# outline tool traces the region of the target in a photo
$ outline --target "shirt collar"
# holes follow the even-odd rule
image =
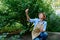
[[[40,19],[38,19],[38,22],[40,22]],[[43,20],[42,22],[44,22]]]
[[[40,19],[38,19],[38,22],[40,22]]]

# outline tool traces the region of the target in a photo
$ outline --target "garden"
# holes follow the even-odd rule
[[[57,16],[55,13],[54,9],[52,8],[51,4],[52,4],[52,0],[48,0],[48,1],[47,0],[0,0],[0,38],[1,40],[5,40],[5,38],[11,37],[10,40],[17,40],[16,38],[18,38],[18,40],[20,39],[20,37],[24,36],[25,34],[30,33],[32,30],[34,25],[31,23],[30,22],[27,22],[26,18],[25,11],[27,8],[29,8],[29,15],[31,18],[37,18],[38,17],[38,12],[45,12],[47,18],[46,18],[47,23],[49,24],[47,25],[47,30],[48,32],[60,32],[60,16]],[[12,39],[14,37],[14,39]],[[13,35],[13,36],[12,35]],[[12,36],[12,37],[11,36]],[[7,40],[7,39],[6,40]]]

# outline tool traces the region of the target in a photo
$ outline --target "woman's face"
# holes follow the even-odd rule
[[[40,14],[38,15],[40,19],[44,19],[42,18],[44,17],[42,13],[38,13]]]

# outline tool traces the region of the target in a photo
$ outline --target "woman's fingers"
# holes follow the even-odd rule
[[[25,12],[28,13],[29,9],[26,9]]]

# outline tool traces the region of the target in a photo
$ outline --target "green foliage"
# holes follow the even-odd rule
[[[48,23],[48,29],[50,32],[50,26],[53,27],[50,25],[51,23],[49,23],[53,21],[50,21],[50,15],[55,13],[53,11],[53,10],[51,6],[51,2],[49,2],[42,0],[0,0],[0,32],[11,32],[17,30],[21,30],[22,31],[21,34],[27,32],[25,31],[30,30],[31,31],[33,27],[33,25],[26,21],[25,10],[27,8],[29,8],[29,16],[32,18],[34,18],[38,17],[38,12],[40,12],[44,11],[46,13],[47,17],[47,19],[46,19]],[[52,23],[52,24],[53,24],[54,23]],[[32,26],[31,27],[31,25],[32,25]],[[52,32],[52,29],[51,30]]]
[[[1,29],[5,32],[12,32],[13,31],[19,30],[19,29],[22,30],[23,25],[17,22],[14,22],[13,24],[11,24],[12,25],[8,24],[6,26]],[[10,25],[10,26],[9,26]]]
[[[54,32],[60,32],[59,29],[60,31],[60,17],[55,14],[51,14],[53,15],[50,15],[50,19],[49,24],[47,30]]]

